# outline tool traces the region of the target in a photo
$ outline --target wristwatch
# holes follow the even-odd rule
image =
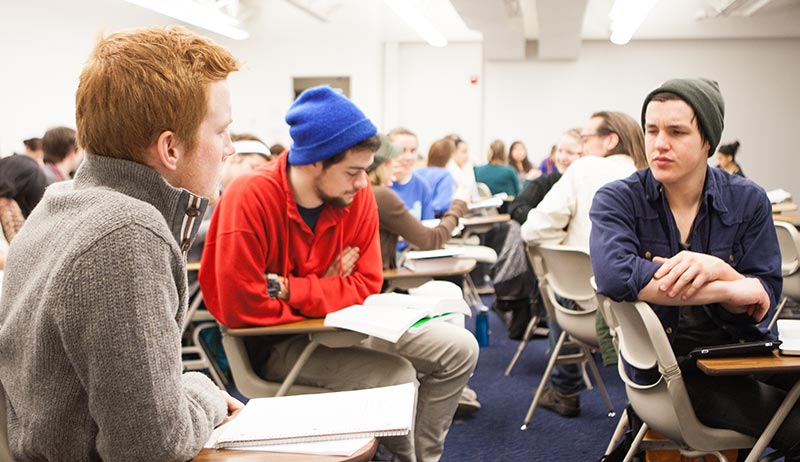
[[[267,293],[270,298],[277,298],[280,292],[281,287],[278,275],[274,273],[267,273]]]

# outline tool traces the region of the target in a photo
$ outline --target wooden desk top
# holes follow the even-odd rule
[[[186,267],[187,271],[199,271],[200,267],[200,263],[199,261],[196,261],[192,262],[187,262]]]
[[[752,374],[779,373],[800,372],[800,356],[780,355],[776,349],[771,356],[763,356],[732,358],[725,358],[703,359],[697,361],[697,365],[700,370],[709,375],[739,375]]]
[[[773,204],[772,207],[772,213],[777,213],[794,211],[798,209],[798,205],[794,203],[790,202],[781,202],[783,203]]]
[[[352,456],[331,456],[300,454],[281,453],[243,450],[227,450],[203,449],[198,456],[191,460],[195,462],[300,462],[312,460],[315,462],[367,462],[371,460],[377,448],[377,440],[373,438],[371,442],[363,447]]]
[[[477,216],[467,217],[461,218],[460,223],[466,227],[499,223],[507,222],[511,220],[510,214],[502,214]]]
[[[797,225],[800,225],[800,213],[779,213],[772,215],[774,221],[781,221],[786,222]]]
[[[317,332],[335,331],[339,329],[332,327],[324,326],[324,318],[316,318],[312,319],[307,319],[290,323],[271,326],[258,326],[242,328],[228,328],[221,325],[221,329],[223,333],[234,336],[252,336],[275,335],[301,334]]]
[[[384,280],[412,279],[415,278],[431,278],[455,276],[463,275],[473,270],[477,263],[476,259],[464,258],[459,258],[447,257],[453,261],[453,265],[444,270],[439,271],[421,272],[417,272],[404,267],[397,269],[385,270],[383,274]]]

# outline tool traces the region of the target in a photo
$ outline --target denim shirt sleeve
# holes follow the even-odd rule
[[[622,180],[607,184],[596,193],[590,212],[592,224],[590,239],[590,252],[592,265],[598,292],[616,301],[637,301],[639,293],[651,280],[661,265],[639,256],[638,251],[640,244],[636,229],[635,199],[632,190],[628,188],[626,182]]]
[[[775,309],[777,296],[781,293],[782,287],[781,264],[780,251],[771,212],[771,205],[765,193],[760,188],[745,197],[739,197],[739,206],[743,208],[743,216],[747,221],[743,223],[740,240],[742,254],[735,268],[739,273],[747,277],[755,277],[759,279],[770,299],[770,312]],[[753,323],[752,317],[744,315],[734,315],[721,308],[720,317],[729,322],[736,323]],[[769,313],[764,319],[769,319]]]

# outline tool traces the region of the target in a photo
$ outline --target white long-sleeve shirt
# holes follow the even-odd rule
[[[543,244],[561,244],[583,248],[588,252],[591,227],[589,212],[595,194],[599,188],[609,182],[627,177],[636,171],[633,159],[626,155],[612,155],[604,158],[591,156],[583,157],[573,162],[558,182],[556,182],[537,207],[530,210],[526,221],[521,227],[522,240]]]

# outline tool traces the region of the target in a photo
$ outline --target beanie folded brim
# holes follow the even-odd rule
[[[299,147],[294,143],[290,146],[288,157],[288,162],[293,165],[305,165],[325,160],[345,151],[366,139],[377,134],[377,129],[370,120],[365,118],[354,123],[324,140],[312,145],[306,145]]]
[[[648,104],[656,94],[667,92],[677,95],[693,109],[700,129],[703,133],[709,145],[708,157],[714,154],[719,143],[724,126],[724,101],[720,92],[717,82],[709,79],[700,78],[692,79],[673,79],[665,82],[648,94],[642,107],[641,117],[642,127],[646,127],[645,117]]]

